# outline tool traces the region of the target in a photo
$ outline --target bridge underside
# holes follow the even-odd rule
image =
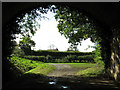
[[[120,3],[2,3],[2,10],[3,8],[2,15],[3,15],[2,17],[3,29],[8,23],[12,22],[13,19],[18,16],[25,13],[26,12],[33,9],[34,8],[36,8],[40,6],[45,7],[50,4],[55,4],[68,5],[70,8],[79,10],[79,11],[84,13],[91,18],[98,24],[101,29],[101,31],[103,34],[102,39],[104,43],[102,48],[105,48],[106,52],[104,53],[108,56],[106,57],[104,57],[106,66],[106,71],[110,76],[114,77],[115,80],[120,81],[120,23],[119,25],[120,17],[119,11],[120,7]],[[4,45],[3,50],[7,47]],[[3,34],[3,39],[5,38]],[[3,30],[4,32],[6,31],[4,30]]]

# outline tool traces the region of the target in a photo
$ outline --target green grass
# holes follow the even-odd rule
[[[23,72],[25,72],[37,67],[38,66],[44,63],[36,61],[34,61],[27,59],[16,57],[11,57],[10,60],[11,64],[12,63]]]
[[[37,67],[33,69],[26,72],[25,75],[27,73],[31,73],[38,74],[47,75],[47,74],[55,69],[55,67],[51,65],[46,64],[42,64]]]
[[[14,64],[16,68],[17,68],[22,72],[25,74],[27,73],[28,75],[28,73],[39,74],[45,75],[54,70],[56,68],[54,66],[46,64],[47,63],[43,63],[39,61],[35,61],[27,59],[16,57],[11,57],[10,60],[10,62]]]
[[[96,64],[88,63],[69,63],[71,67],[76,68],[83,68],[88,67],[92,67],[96,66]]]
[[[104,66],[99,66],[95,67],[95,66],[84,70],[82,70],[78,72],[77,71],[77,75],[88,77],[95,77],[99,75],[104,72]]]
[[[10,62],[12,63],[20,70],[25,74],[36,74],[47,75],[47,74],[55,69],[55,67],[51,65],[48,65],[48,63],[43,63],[39,61],[35,61],[27,59],[16,57],[11,57]],[[71,67],[76,68],[82,68],[89,67],[88,69],[82,70],[78,72],[77,71],[77,75],[88,77],[93,77],[99,74],[103,71],[104,71],[104,66],[97,66],[96,64],[90,63],[50,63],[53,64],[69,64]]]

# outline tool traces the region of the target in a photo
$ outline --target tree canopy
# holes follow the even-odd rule
[[[97,34],[96,26],[95,25],[92,20],[81,12],[80,12],[76,10],[72,10],[68,7],[66,5],[66,7],[56,5],[58,6],[56,6],[57,10],[56,13],[55,18],[59,23],[57,27],[58,27],[60,33],[64,35],[65,37],[69,39],[69,43],[72,43],[74,45],[78,45],[79,42],[81,45],[81,41],[84,39],[85,41],[87,38],[91,38],[91,41],[94,42],[98,42],[100,39]]]
[[[34,41],[29,38],[31,37],[23,37],[21,41],[19,41],[19,45],[20,47],[25,53],[27,55],[31,54],[31,47],[34,47],[35,46],[35,42]]]

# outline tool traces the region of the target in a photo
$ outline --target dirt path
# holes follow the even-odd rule
[[[83,70],[88,68],[74,68],[67,64],[51,64],[49,65],[53,65],[57,68],[52,72],[50,73],[46,76],[50,76],[61,77],[62,75],[62,77],[70,75],[75,75],[79,70]]]
[[[105,90],[110,89],[119,90],[120,88],[118,85],[116,86],[113,81],[108,79],[102,78],[88,78],[80,76],[75,75],[75,72],[76,74],[79,70],[88,69],[86,68],[74,68],[67,64],[51,64],[49,65],[53,65],[57,68],[52,72],[50,73],[46,76],[37,77],[33,77],[29,78],[31,77],[21,79],[19,80],[14,81],[16,82],[11,82],[7,85],[4,87],[11,88],[37,88],[37,90],[39,89],[44,90],[42,89],[52,90],[50,89],[55,90],[78,90],[75,88],[78,88],[80,90],[87,90],[91,89],[93,90],[100,89]]]
[[[49,85],[53,85],[55,89],[56,88],[57,90],[61,89],[60,90],[62,89],[63,90],[63,89],[68,90],[76,90],[76,88],[82,89],[83,90],[87,90],[85,89],[91,88],[95,90],[97,89],[95,88],[100,88],[104,90],[106,90],[106,88],[111,88],[118,89],[118,86],[117,88],[115,84],[114,86],[114,82],[111,80],[104,79],[100,78],[101,79],[97,78],[88,78],[80,77],[76,75],[75,75],[78,71],[83,70],[88,68],[90,67],[80,68],[74,68],[72,67],[68,64],[51,64],[49,65],[53,65],[57,68],[55,70],[47,75],[48,76],[50,81],[48,81],[49,83]]]

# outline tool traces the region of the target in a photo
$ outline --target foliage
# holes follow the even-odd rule
[[[40,74],[45,75],[54,70],[55,68],[55,67],[41,62],[39,61],[35,61],[27,59],[16,57],[14,56],[10,58],[9,61],[17,68],[11,67],[11,68],[14,73],[17,77],[17,78],[23,76],[23,75],[27,76],[27,74],[32,74],[30,73],[36,74]]]
[[[68,55],[64,58],[66,59],[70,62],[74,61],[72,62],[74,62],[75,59],[76,61],[77,57],[76,55]]]
[[[25,55],[24,51],[17,46],[16,45],[13,51],[12,55],[18,57],[24,57]]]
[[[86,77],[95,77],[104,72],[104,67],[103,66],[99,67],[94,67],[96,66],[90,68],[83,70],[82,70],[78,72],[77,71],[77,75],[78,75]]]
[[[21,30],[21,34],[24,38],[24,36],[31,36],[31,33],[33,36],[39,27],[40,29],[40,24],[37,22],[41,20],[41,18],[45,18],[44,19],[48,17],[43,16],[43,14],[47,14],[47,13],[50,8],[50,6],[49,6],[46,8],[40,7],[32,10],[30,11],[28,12],[30,13],[25,13],[25,15],[24,16],[20,18],[19,16],[16,21],[18,23],[19,27],[17,27]]]
[[[23,40],[19,41],[19,45],[20,47],[25,53],[27,55],[31,54],[31,47],[34,47],[35,46],[35,42],[34,41],[29,38],[31,37],[25,36],[27,37],[22,37],[22,39]]]
[[[55,58],[54,56],[47,55],[46,57],[44,56],[24,56],[24,58],[32,60],[39,61],[46,63],[69,63],[67,62],[71,63],[76,62],[76,63],[83,62],[89,62],[94,63],[94,59],[93,61],[94,55],[86,55],[82,56],[72,55],[68,55],[64,57],[60,58],[61,57],[57,58],[59,57]]]
[[[46,62],[51,62],[53,58],[52,56],[48,55],[46,57]]]
[[[89,62],[94,62],[93,58],[94,60],[94,54],[92,55],[90,55],[78,56],[78,60],[87,60]]]
[[[63,59],[56,59],[50,62],[51,63],[69,63],[69,61],[65,58],[61,58]]]
[[[53,57],[60,58],[64,57],[68,55],[75,55],[79,56],[84,55],[90,55],[94,53],[92,52],[86,52],[72,51],[63,51],[65,52],[61,51],[57,51],[47,50],[36,50],[38,51],[33,51],[32,55],[39,56],[45,56],[49,55]]]
[[[24,56],[24,58],[32,60],[44,62],[46,59],[46,57],[44,56]]]
[[[69,51],[78,51],[77,46],[78,45],[70,45],[68,49],[66,50]]]
[[[12,63],[23,72],[29,71],[29,70],[34,68],[40,65],[42,62],[33,61],[28,59],[21,58],[13,56],[13,57],[10,58],[10,62]]]
[[[83,39],[84,39],[84,40],[88,38],[91,38],[91,41],[95,42],[100,40],[100,39],[97,34],[96,29],[96,28],[93,22],[90,18],[76,10],[73,10],[66,6],[56,6],[57,10],[56,12],[55,19],[58,20],[59,23],[57,27],[58,27],[60,33],[64,35],[65,37],[69,39],[69,43],[72,43],[74,45],[78,45],[79,42],[80,44]]]
[[[16,14],[8,23],[5,23],[7,24],[3,26],[3,33],[2,31],[4,40],[3,43],[3,50],[4,48],[3,52],[4,58],[6,60],[8,59],[6,58],[12,54],[12,50],[14,49],[14,44],[13,40],[16,39],[16,34],[21,34],[23,38],[25,36],[26,36],[30,37],[28,36],[34,35],[37,29],[40,28],[40,24],[39,26],[38,21],[37,19],[41,20],[41,18],[47,18],[41,14],[45,14],[49,11],[47,10],[50,10],[54,12],[53,7],[50,6],[52,5],[44,4],[40,6],[42,6],[43,7],[38,6],[34,7],[29,8],[31,9],[26,10],[22,10],[22,12],[20,11],[21,12],[17,12],[20,14]]]
[[[99,65],[104,65],[104,62],[102,61],[101,52],[101,48],[99,44],[97,44],[95,48],[94,54],[95,53],[94,57],[94,61]]]
[[[29,74],[27,73],[31,74],[29,73],[38,74],[46,75],[55,69],[55,67],[51,65],[45,64],[41,64],[41,65],[31,70],[26,72],[25,74]]]

